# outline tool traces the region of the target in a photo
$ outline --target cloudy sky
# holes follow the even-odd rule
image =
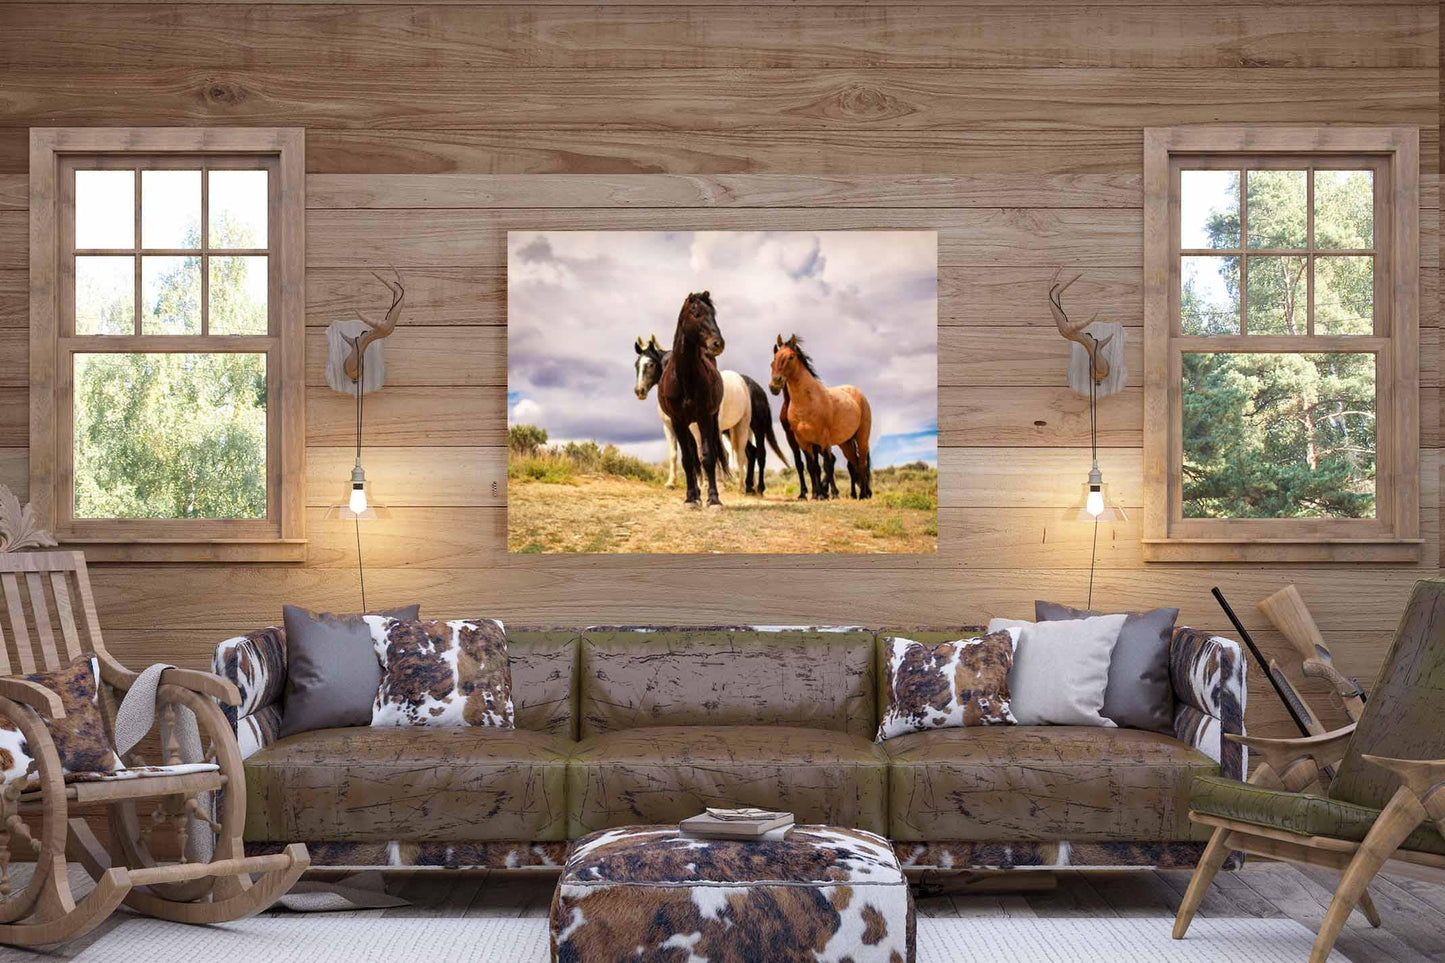
[[[726,346],[718,365],[747,374],[766,388],[776,336],[800,335],[825,383],[858,385],[872,404],[874,468],[915,460],[937,464],[937,244],[935,232],[508,232],[508,424],[528,423],[545,427],[552,442],[592,439],[659,463],[666,454],[654,390],[643,403],[634,396],[634,339],[653,336],[670,349],[679,311],[688,292],[710,291]],[[780,398],[769,395],[775,422]]]

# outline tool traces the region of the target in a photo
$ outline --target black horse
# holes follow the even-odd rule
[[[743,379],[749,390],[751,412],[750,429],[753,440],[746,444],[747,462],[746,493],[762,496],[765,492],[766,454],[765,440],[780,458],[785,458],[777,442],[773,431],[770,405],[765,391],[755,380],[743,374]],[[756,465],[757,481],[754,486],[754,469]]]
[[[815,486],[814,500],[825,500],[831,497],[840,497],[835,478],[836,457],[830,448],[825,450],[816,447],[805,455],[798,443],[788,420],[790,401],[788,390],[786,386],[773,390],[774,395],[781,391],[782,401],[779,417],[785,437],[792,453],[797,474],[799,489],[798,500],[806,500],[808,496],[807,478],[813,475],[821,479],[821,484]],[[810,358],[803,354],[800,358],[811,374],[817,377]],[[818,457],[821,453],[823,465],[818,467]]]
[[[697,505],[700,500],[699,476],[705,469],[708,485],[708,506],[721,506],[717,488],[718,459],[721,443],[718,420],[724,389],[722,377],[714,359],[724,351],[725,341],[716,322],[716,311],[708,292],[688,294],[680,311],[671,352],[667,359],[658,388],[661,408],[671,421],[677,439],[687,483],[686,505]],[[701,440],[701,453],[690,429],[695,423]],[[720,467],[724,478],[730,477],[726,462]]]

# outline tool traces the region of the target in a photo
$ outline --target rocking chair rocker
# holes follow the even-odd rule
[[[0,626],[0,713],[21,731],[33,761],[24,776],[0,787],[0,943],[30,946],[65,942],[88,932],[123,902],[141,913],[176,922],[204,924],[236,920],[263,910],[288,891],[310,864],[305,845],[292,844],[279,854],[245,857],[242,842],[245,802],[243,765],[236,741],[216,702],[234,706],[241,701],[236,686],[206,672],[173,668],[162,673],[156,701],[164,764],[68,782],[44,720],[65,717],[60,696],[11,672],[55,671],[87,651],[99,662],[101,711],[113,722],[118,700],[139,678],[105,651],[82,552],[0,553],[0,582],[8,612],[10,638]],[[205,746],[205,764],[182,765],[175,732],[178,706],[193,712]],[[83,818],[67,818],[71,804],[105,804],[108,808],[110,849],[106,851]],[[160,863],[151,852],[151,828],[174,822],[182,846],[179,862]],[[193,821],[216,834],[214,853],[209,861],[187,861],[187,828]],[[77,903],[67,875],[67,850],[96,880],[95,888]],[[12,847],[35,858],[35,871],[22,889],[12,892],[9,861]],[[209,793],[220,793],[218,822],[202,798]],[[42,664],[38,670],[31,637],[38,639]],[[25,817],[40,818],[39,831],[32,831]],[[126,766],[143,765],[130,753]],[[30,619],[21,597],[28,594]],[[64,654],[56,648],[57,627]],[[81,626],[90,645],[82,645]]]

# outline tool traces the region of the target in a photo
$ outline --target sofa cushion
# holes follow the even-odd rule
[[[571,740],[576,740],[576,675],[580,633],[570,630],[509,629],[507,633],[509,663],[511,674],[515,724],[518,729],[546,732]]]
[[[574,746],[567,774],[569,833],[574,838],[598,830],[639,823],[673,824],[710,806],[751,806],[792,811],[798,823],[819,823],[883,833],[886,825],[886,763],[882,752],[864,737],[834,731],[778,726],[653,726],[593,736]]]
[[[246,839],[262,841],[418,841],[555,840],[565,838],[564,782],[568,744],[547,733],[475,727],[446,728],[343,728],[306,732],[280,740],[245,760],[247,800]]]
[[[1170,737],[1146,731],[1114,728],[1049,726],[946,729],[910,734],[881,744],[891,763],[889,837],[898,841],[1105,840],[1172,841],[1205,838],[1209,834],[1188,820],[1190,784],[1196,775],[1218,774],[1218,765],[1203,754]]]
[[[1283,830],[1305,836],[1321,836],[1362,842],[1380,814],[1380,810],[1318,795],[1270,789],[1220,777],[1200,777],[1194,781],[1191,796],[1191,806],[1197,812]],[[1432,822],[1427,822],[1412,832],[1402,845],[1402,849],[1445,855],[1445,839]]]
[[[580,737],[647,726],[786,725],[832,730],[870,738],[876,733],[873,633],[860,631],[758,631],[734,629],[670,629],[651,631],[587,631],[582,644],[580,692]]]
[[[370,626],[374,651],[381,664],[381,683],[375,695],[370,724],[374,727],[402,726],[451,727],[469,726],[485,728],[514,729],[511,677],[504,626],[496,619],[408,620],[368,615],[363,620]]]

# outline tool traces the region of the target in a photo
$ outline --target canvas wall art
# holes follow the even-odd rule
[[[508,549],[518,553],[931,553],[937,551],[937,234],[931,231],[707,232],[621,231],[513,231],[508,235]]]

